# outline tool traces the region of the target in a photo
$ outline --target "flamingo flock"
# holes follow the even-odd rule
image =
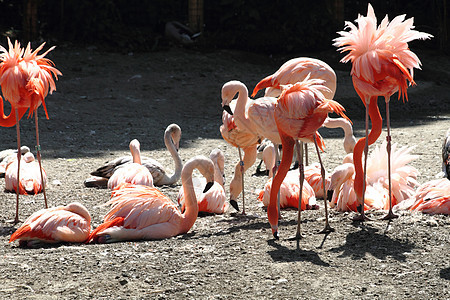
[[[418,39],[430,39],[432,35],[414,30],[413,19],[406,19],[404,14],[389,21],[387,15],[378,25],[373,7],[369,4],[366,16],[359,15],[355,24],[346,21],[345,28],[333,42],[340,52],[348,52],[341,62],[352,62],[351,75],[354,87],[365,107],[366,124],[366,137],[356,140],[353,134],[352,122],[345,114],[346,109],[334,98],[337,85],[336,74],[328,64],[316,58],[302,57],[292,59],[283,64],[276,72],[263,78],[254,88],[251,97],[256,97],[259,90],[266,89],[263,97],[251,99],[246,85],[238,80],[227,81],[222,87],[221,94],[223,111],[220,132],[225,141],[238,149],[239,156],[231,182],[226,185],[224,167],[226,160],[220,148],[212,150],[209,158],[199,155],[184,162],[179,153],[182,129],[176,124],[170,124],[164,132],[164,142],[174,162],[175,169],[170,175],[160,163],[149,157],[141,156],[139,140],[133,139],[129,144],[131,155],[116,158],[93,171],[84,182],[85,187],[109,188],[112,196],[104,205],[110,207],[99,226],[92,230],[90,213],[82,203],[73,202],[66,205],[48,208],[45,190],[47,175],[41,164],[37,110],[42,105],[48,118],[45,97],[56,89],[55,81],[62,74],[46,56],[54,47],[41,54],[44,44],[33,51],[28,43],[26,49],[8,39],[9,50],[0,46],[0,83],[3,96],[11,105],[10,115],[4,115],[3,98],[0,102],[0,125],[6,127],[17,126],[17,148],[0,152],[0,170],[5,176],[5,189],[16,193],[16,214],[14,222],[19,223],[19,194],[44,194],[45,208],[34,213],[11,235],[10,242],[18,241],[21,246],[34,246],[41,243],[108,243],[124,241],[162,239],[184,234],[190,231],[200,213],[227,214],[229,205],[239,211],[238,198],[242,193],[242,214],[246,216],[245,203],[245,172],[255,163],[259,148],[269,174],[266,182],[254,200],[260,200],[267,209],[267,217],[274,238],[279,239],[281,210],[289,207],[298,210],[296,239],[301,240],[301,212],[310,209],[321,209],[318,199],[323,199],[325,225],[322,234],[334,231],[330,224],[328,210],[360,212],[354,220],[367,221],[366,210],[388,210],[387,219],[397,218],[392,210],[401,209],[446,214],[450,213],[450,181],[449,170],[450,128],[444,141],[442,154],[444,178],[420,184],[416,181],[420,172],[409,164],[419,157],[412,154],[413,148],[391,143],[389,116],[389,99],[397,91],[398,98],[407,99],[408,85],[414,85],[413,68],[420,68],[421,61],[408,47],[408,42]],[[321,158],[327,143],[318,131],[321,127],[342,128],[345,136],[343,141],[344,149],[347,154],[333,171],[328,171]],[[29,148],[21,146],[19,122],[27,110],[35,116],[37,163]],[[382,120],[377,101],[378,96],[384,97],[386,106],[387,134],[386,141],[369,153],[368,146],[374,144],[382,133]],[[304,143],[313,143],[318,156],[318,163],[304,164]],[[161,190],[160,186],[177,184],[182,179],[176,202]],[[290,170],[295,150],[298,169]],[[369,117],[373,126],[369,133]],[[340,118],[329,117],[333,113]]]

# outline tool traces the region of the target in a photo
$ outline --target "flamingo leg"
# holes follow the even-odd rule
[[[298,211],[297,230],[295,238],[296,240],[300,240],[302,238],[301,233],[301,208],[302,196],[303,188],[304,174],[303,153],[303,143],[300,144],[298,140],[296,138],[295,143],[297,154],[299,165],[299,174],[300,172],[299,180],[299,190]]]
[[[244,162],[242,158],[241,149],[242,148],[238,147],[240,162],[240,169],[242,176],[241,180],[242,186],[242,193],[243,207],[242,214],[245,215],[245,202],[244,185],[244,175],[245,173]]]
[[[390,124],[389,103],[389,99],[386,99],[386,108],[387,130],[387,138],[386,136],[387,144],[388,166],[388,176],[389,198],[389,211],[387,215],[383,217],[383,220],[390,220],[396,218],[398,218],[398,215],[394,214],[392,210],[392,199],[391,168],[391,145]]]
[[[328,216],[328,207],[327,209],[328,201],[328,195],[326,191],[325,174],[325,169],[323,165],[319,149],[316,138],[315,134],[314,137],[314,142],[318,157],[321,168],[322,183],[323,187],[324,198],[325,218],[325,225],[323,230],[318,233],[328,233],[336,231],[329,225]]]
[[[35,114],[35,119],[36,137],[36,141],[37,159],[39,164],[41,179],[42,186],[44,199],[45,204],[45,208],[48,208],[46,194],[45,184],[43,175],[41,159],[40,148],[39,136],[38,123],[38,113],[36,109]]]
[[[304,143],[304,147],[305,159],[305,165],[307,166],[309,165],[309,161],[308,150],[307,143]],[[300,143],[303,144],[303,143],[304,142]]]
[[[18,149],[17,156],[18,164],[17,177],[16,198],[16,209],[15,218],[13,223],[16,224],[20,221],[18,216],[19,212],[19,201],[20,171],[21,153],[21,149],[20,130],[18,108],[15,108],[16,112],[16,124],[17,144]]]
[[[272,182],[273,182],[276,172],[278,169],[281,161],[280,160],[280,156],[278,144],[274,144],[275,152],[275,164],[273,170]],[[281,193],[279,189],[277,196],[277,206],[279,218],[281,219],[280,200],[280,195]]]

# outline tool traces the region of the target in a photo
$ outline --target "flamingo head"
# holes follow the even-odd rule
[[[279,240],[278,230],[278,226],[276,225],[271,225],[271,228],[274,239]]]

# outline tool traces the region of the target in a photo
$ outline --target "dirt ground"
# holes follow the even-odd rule
[[[390,222],[379,220],[385,212],[370,212],[371,221],[362,225],[351,221],[352,214],[330,211],[330,223],[337,230],[329,235],[317,234],[324,224],[323,209],[304,212],[302,225],[304,237],[298,245],[290,239],[296,232],[296,211],[284,211],[280,227],[280,241],[274,240],[265,214],[257,200],[256,192],[263,187],[267,177],[253,175],[256,165],[245,175],[247,217],[231,209],[224,215],[199,217],[188,234],[160,241],[140,241],[98,245],[71,244],[47,246],[35,249],[22,248],[8,242],[10,235],[19,227],[6,222],[14,218],[15,194],[3,192],[4,180],[0,180],[0,245],[0,297],[4,299],[84,299],[88,298],[105,299],[175,298],[220,299],[266,298],[271,299],[299,298],[312,299],[450,299],[450,220],[448,216],[401,212],[399,218]],[[236,79],[243,81],[251,90],[260,79],[273,72],[285,61],[293,57],[271,57],[232,51],[204,52],[173,47],[166,51],[147,53],[106,53],[94,47],[79,49],[60,45],[49,55],[63,75],[57,83],[57,91],[46,99],[50,119],[46,121],[43,109],[39,109],[42,155],[49,182],[47,190],[50,207],[76,201],[82,202],[90,211],[93,229],[98,226],[109,207],[100,206],[109,199],[110,191],[105,189],[85,188],[83,182],[90,172],[107,161],[127,153],[129,140],[139,138],[143,155],[156,158],[171,170],[174,165],[163,145],[163,131],[168,124],[177,122],[183,131],[180,154],[184,162],[198,154],[208,155],[213,148],[221,148],[226,156],[226,181],[230,182],[238,155],[237,150],[222,140],[219,131],[221,123],[220,89],[225,82]],[[409,103],[391,100],[393,141],[402,145],[415,146],[413,153],[420,157],[411,164],[420,171],[419,183],[433,179],[441,169],[441,147],[444,133],[450,126],[450,86],[449,57],[419,51],[424,70],[416,72],[417,86],[409,89]],[[334,52],[305,54],[323,59],[335,69],[338,76],[337,100],[343,104],[354,123],[355,136],[362,137],[364,109],[352,86],[348,66],[338,63],[341,55]],[[326,167],[330,171],[339,164],[345,154],[342,144],[343,133],[336,129],[320,129],[327,147],[323,157]],[[20,197],[20,216],[22,221],[36,210],[43,208],[43,195]],[[35,147],[34,120],[22,119],[21,124],[22,144]],[[0,149],[16,147],[15,128],[0,128]],[[180,183],[160,189],[175,201]]]

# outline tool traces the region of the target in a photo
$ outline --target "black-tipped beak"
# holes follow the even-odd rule
[[[203,191],[203,193],[205,193],[213,186],[214,182],[208,182],[205,187]]]
[[[225,185],[226,179],[226,178],[225,174],[221,175],[223,176],[223,182]]]
[[[334,191],[332,190],[328,190],[327,193],[327,198],[330,203],[332,200],[333,195]]]
[[[233,113],[229,105],[224,105],[223,107],[223,111],[224,110],[231,115],[233,115]]]
[[[239,211],[239,207],[237,201],[232,199],[230,199],[230,205],[237,211]]]
[[[362,213],[362,205],[358,205],[357,207],[357,211],[360,213]]]
[[[273,232],[273,236],[275,240],[279,240],[279,238],[278,231],[274,231],[276,232]]]

